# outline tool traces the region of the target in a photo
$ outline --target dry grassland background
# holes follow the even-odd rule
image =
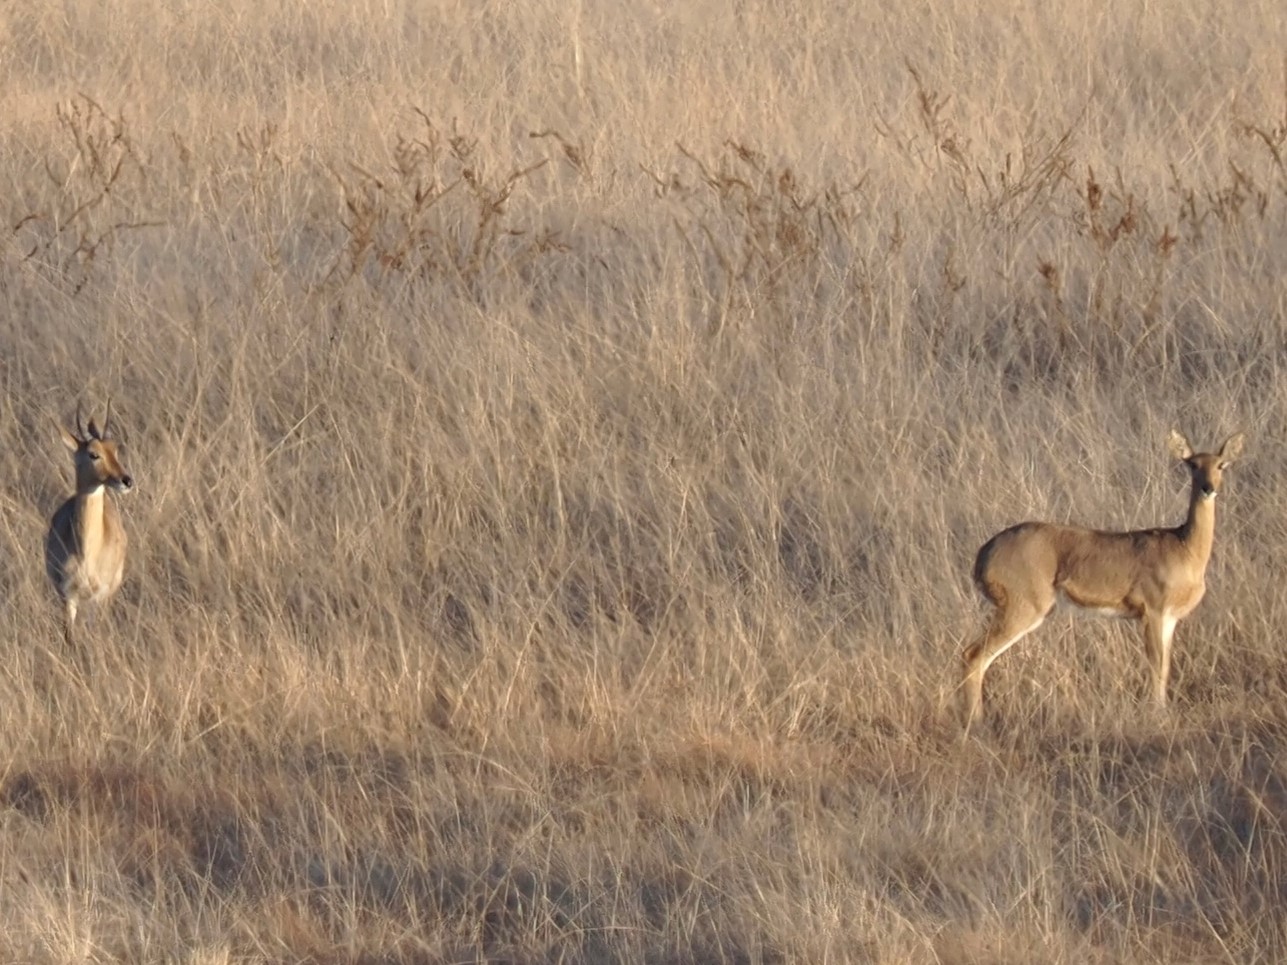
[[[35,962],[1253,962],[1287,958],[1287,612],[1284,423],[1287,407],[1287,9],[1272,0],[1023,5],[760,0],[697,3],[124,1],[0,6],[0,642],[0,960]],[[1179,521],[1188,483],[1164,449],[1172,425],[1204,449],[1243,428],[1248,452],[1226,480],[1206,601],[1178,631],[1170,713],[1145,707],[1143,647],[1133,626],[1058,617],[996,664],[978,737],[961,744],[954,703],[962,648],[984,623],[969,573],[975,549],[1004,524],[1035,517],[1124,529]],[[53,423],[111,396],[139,490],[122,504],[132,541],[126,586],[92,628],[92,667],[82,674],[66,652],[39,554],[44,525],[71,483]]]

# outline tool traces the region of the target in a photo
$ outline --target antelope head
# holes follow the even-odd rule
[[[82,425],[79,405],[77,410],[76,432],[61,427],[60,433],[63,442],[72,453],[75,465],[77,492],[89,494],[106,486],[119,493],[130,492],[133,487],[132,477],[125,468],[121,448],[109,432],[110,406],[109,401],[101,430],[91,416],[87,427]]]

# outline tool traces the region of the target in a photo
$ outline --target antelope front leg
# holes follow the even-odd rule
[[[64,603],[64,621],[63,625],[65,642],[70,651],[75,649],[75,626],[78,608],[74,599],[68,598]]]
[[[1172,642],[1176,619],[1167,612],[1145,614],[1144,629],[1145,643],[1151,677],[1153,702],[1160,707],[1166,707]]]

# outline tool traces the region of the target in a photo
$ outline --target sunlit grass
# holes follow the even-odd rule
[[[0,672],[0,959],[28,961],[1252,961],[1282,958],[1287,666],[1280,649],[1279,425],[1283,422],[1287,18],[1274,5],[954,11],[829,3],[722,5],[327,3],[188,7],[136,0],[73,15],[41,7],[7,14],[0,171],[9,241],[0,249],[0,627],[10,650]],[[1054,618],[989,671],[986,721],[963,743],[956,709],[962,650],[985,620],[968,574],[976,547],[1005,524],[1036,517],[1116,529],[1177,523],[1187,490],[1164,445],[1172,425],[1203,447],[1244,429],[1248,450],[1226,481],[1205,602],[1177,631],[1170,714],[1148,708],[1143,645],[1129,625]],[[139,492],[121,503],[132,543],[125,587],[95,624],[88,674],[65,653],[39,546],[70,475],[54,423],[110,396]]]

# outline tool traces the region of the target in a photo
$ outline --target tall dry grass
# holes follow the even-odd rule
[[[1287,765],[1283,488],[1287,263],[1287,17],[1276,3],[1064,4],[1051,9],[756,0],[736,5],[373,2],[191,5],[131,0],[109,5],[9,5],[0,68],[0,446],[0,797],[0,959],[16,961],[939,961],[1275,961],[1286,955]],[[968,574],[975,547],[1004,524],[1034,516],[1118,528],[1172,522],[1184,511],[1184,476],[1164,456],[1172,424],[1203,446],[1245,428],[1250,442],[1224,493],[1206,602],[1179,630],[1171,714],[1145,707],[1142,645],[1129,626],[1055,619],[992,670],[985,733],[962,744],[953,708],[961,648],[983,620]],[[133,546],[125,588],[96,626],[89,673],[67,659],[38,555],[44,525],[70,484],[52,422],[111,395],[140,491],[124,505]]]

